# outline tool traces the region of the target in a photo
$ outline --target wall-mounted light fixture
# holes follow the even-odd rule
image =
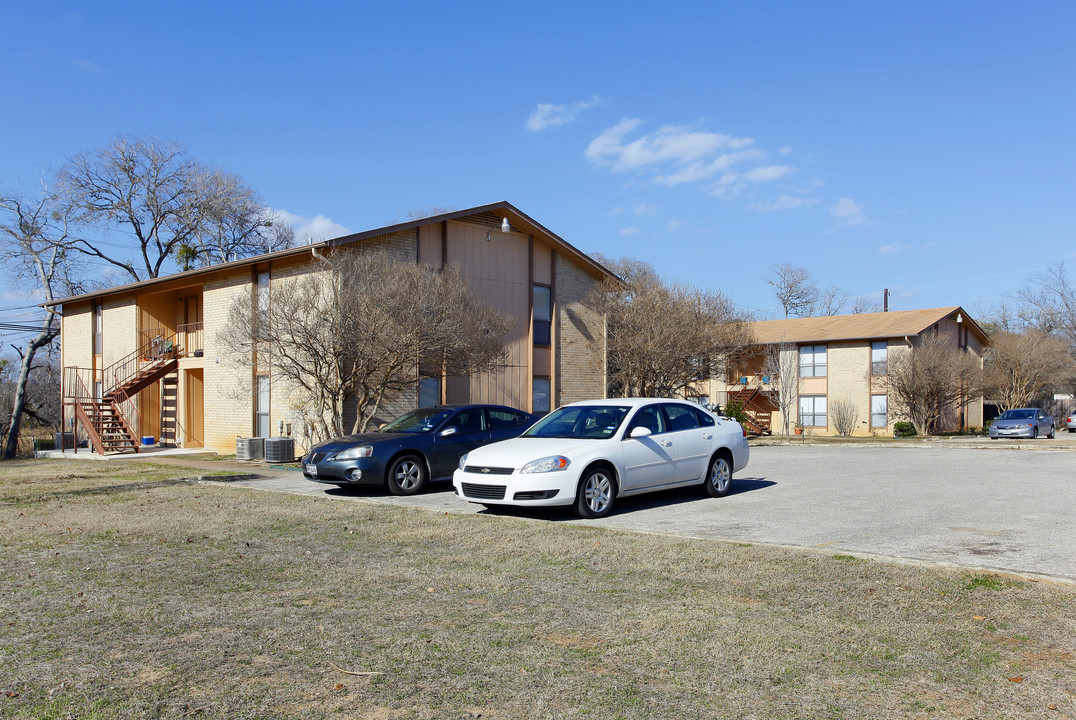
[[[503,233],[509,233],[511,230],[511,226],[507,217],[503,217],[501,225],[499,230]],[[492,227],[487,233],[486,241],[488,242],[491,241]]]

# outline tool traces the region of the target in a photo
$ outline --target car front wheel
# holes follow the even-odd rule
[[[427,478],[425,466],[421,458],[411,455],[406,455],[398,458],[390,465],[387,475],[387,483],[389,491],[395,495],[413,495],[418,493],[424,488]]]
[[[611,512],[614,499],[614,485],[610,471],[604,468],[595,468],[586,473],[579,484],[575,506],[576,514],[581,518],[591,519],[604,517]]]
[[[731,467],[727,459],[724,455],[719,455],[712,458],[707,474],[705,484],[707,493],[712,497],[724,497],[729,491],[732,480],[732,472]]]

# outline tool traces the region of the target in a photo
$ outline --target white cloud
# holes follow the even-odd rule
[[[588,101],[582,101],[567,105],[539,103],[526,122],[526,129],[533,131],[541,131],[549,127],[555,127],[567,124],[573,121],[580,113],[601,103],[599,96],[594,96]]]
[[[634,208],[633,211],[636,216],[653,216],[656,212],[656,207],[645,203],[637,203]]]
[[[818,201],[814,198],[786,195],[782,195],[772,200],[754,202],[747,206],[750,209],[764,212],[786,210],[808,207],[815,205]]]
[[[728,177],[728,171],[733,165],[750,160],[760,159],[764,157],[764,153],[756,149],[747,149],[722,154],[707,163],[697,162],[691,163],[671,174],[661,174],[655,177],[655,182],[665,185],[674,185],[708,179],[720,172],[724,172]]]
[[[766,182],[778,179],[796,171],[794,167],[788,166],[766,166],[764,167],[757,167],[743,173],[743,179],[749,182]]]
[[[911,248],[910,246],[904,243],[893,243],[895,244],[884,245],[878,248],[878,252],[884,256],[895,256]]]
[[[754,143],[752,138],[738,138],[724,134],[693,130],[682,126],[663,126],[655,133],[640,137],[630,142],[624,142],[626,136],[642,123],[640,119],[625,118],[619,124],[607,129],[590,143],[584,156],[596,164],[610,165],[615,172],[667,164],[679,166],[700,162],[722,149],[739,149]]]
[[[300,242],[314,242],[320,240],[330,239],[346,235],[351,233],[350,229],[320,214],[312,218],[302,216],[283,210],[273,210],[280,216],[294,229],[296,236]]]
[[[830,209],[830,213],[844,225],[849,226],[861,225],[866,222],[866,218],[860,207],[853,199],[846,197],[841,197]]]
[[[637,227],[631,226],[622,229],[619,234],[625,237],[629,237],[638,234],[639,230]]]
[[[670,220],[665,227],[668,232],[677,232],[684,227],[685,223],[677,220]]]

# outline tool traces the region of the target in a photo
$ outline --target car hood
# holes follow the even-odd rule
[[[467,457],[467,465],[520,468],[527,463],[540,458],[557,455],[564,455],[574,460],[582,451],[610,441],[605,440],[562,438],[542,438],[520,437],[499,442],[471,451]]]
[[[337,451],[344,448],[367,444],[374,445],[390,441],[397,441],[406,438],[425,434],[407,433],[370,432],[350,435],[331,439],[314,447],[312,451],[324,452]]]

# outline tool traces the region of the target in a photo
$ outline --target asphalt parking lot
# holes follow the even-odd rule
[[[678,490],[621,500],[610,517],[592,521],[577,520],[566,510],[505,510],[500,513],[547,522],[566,522],[637,531],[783,545],[1049,576],[1076,582],[1076,452],[1039,446],[1025,450],[996,447],[870,447],[846,445],[753,446],[751,463],[735,477],[732,493],[721,499],[704,498],[701,489]],[[392,497],[376,490],[344,490],[307,481],[298,472],[279,472],[268,478],[237,481],[234,485],[359,501],[418,507],[433,511],[472,513],[489,511],[457,499],[448,485],[435,485],[433,491],[413,498]]]

